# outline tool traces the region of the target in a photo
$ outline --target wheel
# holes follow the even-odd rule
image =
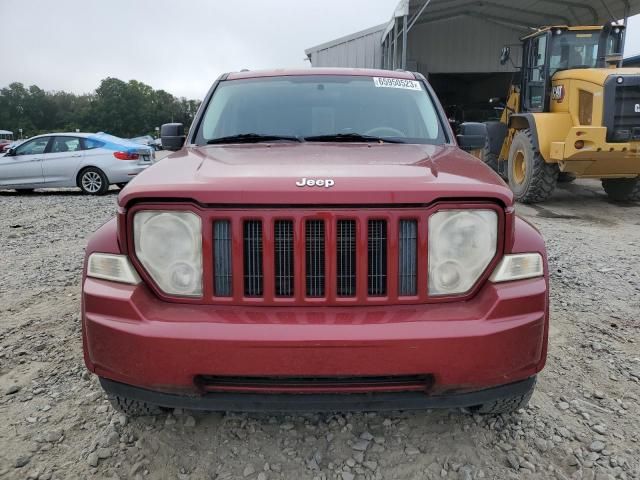
[[[566,172],[560,172],[558,176],[558,183],[570,183],[576,180],[576,176],[574,174]]]
[[[495,414],[512,413],[522,408],[526,407],[535,389],[536,381],[533,381],[530,389],[523,394],[500,399],[474,407],[470,410],[475,413],[484,414]]]
[[[546,163],[534,143],[530,130],[526,129],[516,133],[509,152],[508,169],[508,182],[516,200],[525,203],[537,203],[548,199],[556,187],[559,171],[557,164]]]
[[[128,183],[120,183],[116,184],[118,188],[122,190],[127,184]]]
[[[617,202],[627,202],[640,201],[640,177],[634,178],[602,179],[602,185],[609,198]]]
[[[484,147],[481,151],[481,160],[496,172],[506,181],[505,166],[504,162],[499,162],[499,156],[505,139],[508,133],[508,129],[507,125],[499,121],[489,121],[484,123],[487,128],[488,137]]]
[[[78,187],[85,193],[91,195],[103,195],[109,190],[109,184],[106,175],[99,169],[95,167],[88,167],[80,172],[78,179]]]
[[[30,188],[25,188],[27,189],[16,189],[16,192],[19,194],[30,194],[34,192],[34,189]]]
[[[131,417],[156,415],[162,413],[162,409],[160,407],[136,400],[113,394],[108,394],[108,398],[114,408],[122,412]]]
[[[494,153],[491,153],[490,142],[489,138],[487,137],[484,147],[481,152],[481,160],[493,170],[497,173],[499,173],[498,166],[498,155]]]

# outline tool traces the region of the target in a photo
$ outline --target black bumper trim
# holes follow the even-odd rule
[[[209,393],[199,396],[178,395],[144,389],[112,381],[101,377],[100,382],[104,390],[108,393],[168,408],[182,408],[192,410],[250,412],[314,412],[416,410],[443,408],[461,408],[475,406],[497,400],[526,394],[535,385],[536,376],[518,382],[473,392],[431,396],[417,392],[353,394],[253,394],[231,393]]]

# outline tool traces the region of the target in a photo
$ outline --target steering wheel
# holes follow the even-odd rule
[[[364,135],[378,137],[382,138],[387,137],[401,137],[406,138],[406,134],[399,130],[391,127],[385,126],[376,127],[369,130],[364,133]]]

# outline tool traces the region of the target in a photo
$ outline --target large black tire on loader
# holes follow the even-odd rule
[[[525,129],[517,132],[512,142],[509,154],[508,167],[508,182],[516,200],[525,203],[536,203],[544,201],[550,197],[556,187],[559,171],[557,164],[546,163],[539,151],[530,129]]]
[[[640,201],[640,177],[634,178],[602,179],[602,184],[605,191],[611,200],[618,202],[629,202]]]
[[[507,126],[501,122],[495,121],[485,122],[488,134],[485,145],[481,152],[481,160],[497,173],[500,174],[498,158],[505,138],[508,132]]]

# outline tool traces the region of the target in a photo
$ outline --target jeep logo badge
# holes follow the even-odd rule
[[[296,181],[296,186],[303,187],[307,186],[312,187],[316,186],[319,187],[330,188],[335,185],[335,181],[332,179],[311,179],[303,178],[297,182]]]
[[[635,108],[634,106],[635,113],[640,113],[640,104],[635,104]]]

